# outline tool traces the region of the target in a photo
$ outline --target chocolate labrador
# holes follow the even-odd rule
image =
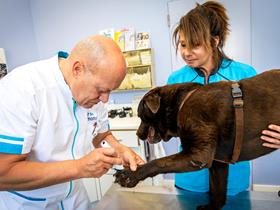
[[[138,129],[137,134],[140,139],[149,141],[149,143],[156,143],[162,140],[167,141],[172,137],[180,137],[182,147],[182,151],[173,155],[151,161],[141,166],[134,172],[127,169],[120,171],[115,174],[116,178],[116,182],[125,187],[135,187],[139,181],[149,177],[164,173],[176,173],[194,171],[204,168],[208,168],[210,176],[210,204],[204,206],[200,206],[196,209],[206,209],[217,210],[222,208],[226,202],[226,196],[228,168],[233,156],[236,135],[235,110],[233,106],[232,87],[233,82],[229,81],[222,81],[204,86],[196,83],[186,83],[170,85],[155,88],[148,92],[142,99],[138,108],[138,115],[141,119],[141,123]],[[262,129],[267,129],[269,123],[280,124],[280,70],[271,70],[248,79],[243,79],[238,82],[242,91],[243,107],[244,113],[242,130],[243,138],[237,161],[241,161],[250,160],[265,155],[275,150],[262,146],[263,141],[260,138]]]

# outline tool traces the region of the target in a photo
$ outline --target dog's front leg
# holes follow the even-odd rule
[[[228,164],[215,161],[214,160],[210,169],[209,167],[210,181],[210,204],[204,206],[200,206],[196,209],[201,210],[221,210],[224,205],[225,205],[226,201],[227,182],[228,174]]]
[[[181,152],[177,154],[169,156],[154,160],[143,165],[138,167],[136,171],[132,171],[128,169],[126,169],[119,171],[115,174],[115,182],[119,183],[121,186],[128,187],[132,187],[136,186],[139,181],[143,180],[148,177],[152,177],[164,173],[175,173],[193,171],[208,167],[207,163],[202,163],[194,159],[192,155],[187,155]]]

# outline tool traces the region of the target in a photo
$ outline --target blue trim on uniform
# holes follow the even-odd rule
[[[72,155],[72,159],[75,160],[74,152],[74,148],[76,140],[76,138],[79,128],[79,122],[76,115],[76,111],[77,105],[75,101],[74,100],[75,99],[72,99],[73,101],[73,111],[76,123],[76,130],[74,135],[74,139],[72,145],[71,151]]]
[[[62,201],[60,202],[61,208],[63,210],[64,210],[64,206]]]
[[[20,137],[9,136],[5,135],[0,135],[0,139],[10,140],[14,141],[18,141],[23,142],[24,140],[24,138]]]
[[[46,198],[37,198],[26,196],[15,191],[6,191],[8,192],[23,198],[31,201],[46,201]]]
[[[70,55],[68,53],[63,51],[59,51],[58,53],[58,57],[61,58],[66,58]]]
[[[71,151],[73,161],[74,159],[75,161],[74,149],[77,135],[79,128],[79,122],[76,115],[76,110],[77,106],[76,102],[72,97],[73,105],[73,110],[74,116],[76,123],[76,130],[75,132],[73,141]],[[67,198],[70,194],[72,191],[72,180],[70,180],[70,188],[68,193],[66,197]]]
[[[0,142],[0,151],[1,153],[16,154],[22,154],[22,151],[23,145],[16,144],[12,144],[4,142]]]

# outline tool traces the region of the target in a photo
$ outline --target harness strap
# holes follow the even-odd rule
[[[232,89],[233,105],[235,112],[235,130],[236,130],[234,146],[232,158],[230,162],[234,164],[239,158],[241,151],[242,144],[243,140],[244,122],[244,114],[243,107],[244,103],[242,97],[242,92],[238,83],[236,82],[235,82],[231,85]]]
[[[177,111],[180,111],[184,104],[187,100],[197,89],[195,89],[191,91],[187,93],[187,94],[181,103],[179,107],[179,110]]]

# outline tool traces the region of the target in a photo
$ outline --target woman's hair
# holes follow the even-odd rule
[[[201,5],[197,4],[195,8],[190,11],[184,16],[180,20],[179,24],[175,29],[173,35],[173,40],[175,44],[177,53],[180,42],[180,33],[184,34],[186,47],[189,49],[199,46],[205,46],[209,50],[213,50],[213,58],[215,67],[218,67],[220,63],[222,58],[229,59],[223,51],[223,47],[229,32],[228,16],[227,16],[225,7],[221,4],[217,2],[213,1],[209,1]],[[215,46],[215,37],[218,37],[219,39],[218,47]]]

